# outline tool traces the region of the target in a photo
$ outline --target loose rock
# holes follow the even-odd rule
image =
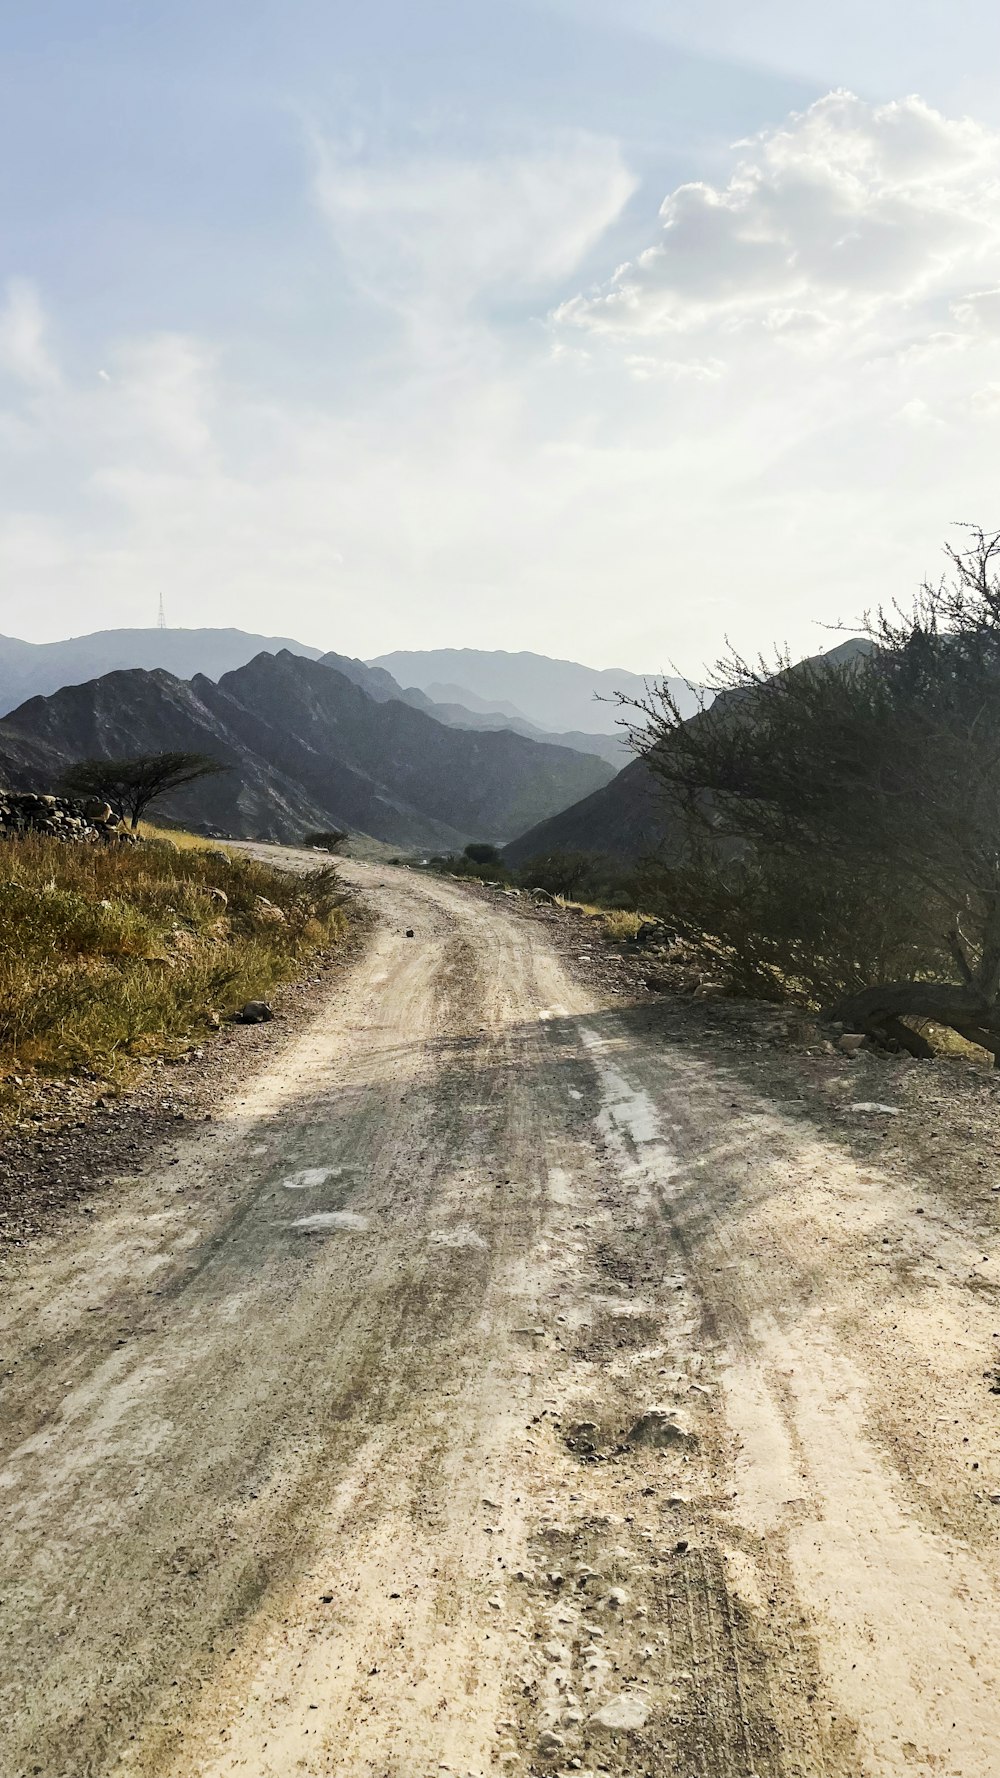
[[[660,1409],[650,1409],[641,1415],[632,1426],[627,1436],[627,1442],[631,1445],[639,1445],[657,1449],[688,1445],[695,1442],[692,1436],[676,1418]]]
[[[612,1698],[594,1716],[593,1721],[606,1728],[614,1730],[639,1730],[646,1724],[648,1713],[648,1708],[643,1698],[636,1694],[622,1693]]]
[[[120,818],[107,803],[93,799],[78,800],[53,795],[30,792],[17,793],[0,790],[0,840],[26,832],[38,832],[72,843],[125,840],[131,842],[137,837],[121,826]]]
[[[273,1010],[267,1002],[261,1001],[248,1001],[235,1016],[237,1021],[246,1024],[255,1024],[272,1020],[274,1016]]]

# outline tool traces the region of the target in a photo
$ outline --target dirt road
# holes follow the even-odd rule
[[[367,950],[293,1048],[200,1128],[22,1258],[0,1309],[2,1566],[0,1570],[0,1772],[4,1778],[292,1778],[574,1773],[724,1778],[995,1778],[1000,1766],[1000,1413],[996,1266],[981,1229],[999,1206],[980,1177],[965,1220],[919,1180],[894,1185],[755,1094],[732,1065],[709,1065],[660,1040],[630,1008],[574,983],[535,926],[445,883],[354,864],[347,867],[383,916]]]

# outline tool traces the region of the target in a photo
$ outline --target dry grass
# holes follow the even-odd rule
[[[648,916],[630,910],[600,910],[599,917],[608,936],[616,942],[624,942],[635,938],[643,922]]]
[[[337,877],[330,867],[299,877],[244,858],[223,857],[217,847],[183,843],[171,832],[169,845],[155,840],[138,846],[69,845],[39,834],[0,841],[0,1075],[89,1071],[113,1078],[134,1057],[181,1041],[291,974],[304,953],[341,936],[347,927]]]
[[[142,838],[167,842],[181,850],[190,850],[213,851],[225,850],[225,842],[196,834],[180,828],[164,827],[144,820],[139,823],[139,833]]]
[[[651,917],[633,910],[610,909],[597,905],[571,901],[563,897],[557,897],[557,902],[564,907],[577,909],[588,917],[598,921],[609,938],[616,942],[623,942],[635,938],[643,921]]]

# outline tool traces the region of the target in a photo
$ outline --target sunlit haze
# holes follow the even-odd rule
[[[1000,399],[1000,21],[986,4],[815,7],[585,0],[331,4],[299,0],[136,7],[121,0],[43,3],[7,13],[0,283],[0,631],[36,640],[155,620],[161,593],[169,625],[235,625],[353,654],[449,646],[537,650],[594,664],[697,672],[728,635],[747,650],[785,639],[799,654],[826,645],[824,625],[910,591],[937,566],[954,521],[1000,524],[996,471]]]

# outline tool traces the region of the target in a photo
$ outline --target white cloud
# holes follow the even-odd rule
[[[948,305],[1000,273],[1000,134],[966,119],[948,120],[916,98],[876,107],[838,91],[745,144],[726,186],[689,182],[668,195],[660,209],[661,235],[596,292],[568,300],[557,312],[557,322],[605,335],[663,337],[676,357],[676,335],[712,331],[723,341],[765,329],[776,337],[827,343],[830,332],[864,334],[881,325],[909,329],[938,325]]]
[[[365,167],[326,156],[317,190],[364,325],[303,343],[300,373],[319,349],[339,371],[336,400],[305,394],[306,375],[276,393],[216,343],[174,332],[88,345],[86,375],[47,378],[44,327],[33,377],[19,382],[0,418],[0,578],[20,603],[0,614],[0,630],[52,635],[117,622],[152,622],[161,586],[172,623],[234,623],[358,653],[448,643],[541,650],[643,668],[698,668],[727,632],[748,649],[782,637],[805,652],[822,640],[814,621],[846,617],[919,584],[955,517],[1000,522],[995,483],[1000,407],[1000,161],[997,136],[972,121],[945,119],[914,99],[877,109],[838,93],[732,152],[732,177],[669,194],[658,234],[617,273],[609,253],[604,283],[547,313],[573,276],[581,282],[634,185],[615,146],[585,138],[490,162]]]
[[[39,295],[31,282],[22,278],[12,278],[7,282],[5,303],[0,312],[0,367],[25,384],[43,387],[52,385],[58,381],[58,372],[47,343],[46,319]]]
[[[1000,334],[1000,288],[970,292],[952,306],[952,314],[961,329],[971,332],[980,331],[992,334]]]
[[[577,133],[540,152],[477,161],[436,158],[410,158],[404,164],[370,165],[324,142],[317,145],[316,198],[346,256],[353,278],[364,282],[370,294],[402,310],[428,308],[453,315],[483,296],[498,295],[506,300],[549,291],[576,269],[582,258],[615,219],[637,186],[615,142]]]
[[[550,321],[556,360],[580,362],[616,405],[619,438],[659,462],[669,527],[669,584],[699,591],[692,605],[685,595],[678,627],[688,632],[710,621],[754,647],[772,633],[808,647],[805,619],[850,617],[880,599],[906,595],[929,570],[955,518],[1000,523],[995,482],[1000,361],[1000,134],[970,119],[948,119],[916,98],[874,107],[846,93],[835,93],[735,148],[728,180],[681,185],[662,202],[659,233],[600,285],[560,305]]]

